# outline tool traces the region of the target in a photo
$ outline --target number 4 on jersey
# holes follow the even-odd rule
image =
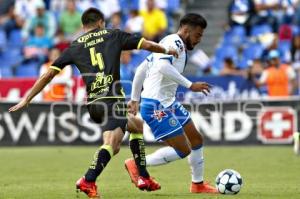
[[[97,66],[98,65],[100,71],[102,71],[104,69],[104,65],[103,58],[101,53],[96,53],[96,51],[94,47],[92,48],[90,48],[90,52],[91,62],[93,66]]]

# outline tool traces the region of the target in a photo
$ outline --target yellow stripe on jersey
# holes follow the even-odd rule
[[[103,96],[105,97],[100,97],[93,100],[87,103],[88,104],[90,104],[98,100],[105,99],[113,99],[124,98],[124,96]]]
[[[49,67],[60,72],[62,69],[59,68],[55,66],[51,66]]]
[[[146,38],[141,38],[137,46],[137,49],[140,49],[142,43],[145,39]]]

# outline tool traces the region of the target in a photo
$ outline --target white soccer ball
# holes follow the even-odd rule
[[[240,174],[236,171],[231,169],[227,169],[222,171],[217,175],[216,180],[216,187],[220,194],[237,194],[240,190],[242,186],[242,178]]]

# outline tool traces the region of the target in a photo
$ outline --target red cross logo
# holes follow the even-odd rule
[[[297,131],[297,117],[295,111],[290,107],[270,107],[272,108],[267,108],[262,110],[258,116],[258,139],[262,141],[264,143],[291,143],[293,139],[293,133]]]

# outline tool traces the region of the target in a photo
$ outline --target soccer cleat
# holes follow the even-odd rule
[[[135,184],[136,187],[138,187],[138,182],[139,172],[135,163],[135,161],[131,158],[126,160],[125,161],[125,167],[130,177],[133,184]]]
[[[209,184],[208,182],[198,183],[193,183],[193,181],[190,187],[190,192],[193,193],[218,193],[217,189]]]
[[[154,191],[159,190],[161,187],[158,182],[155,181],[154,178],[150,177],[149,178],[145,178],[141,176],[139,176],[139,172],[136,165],[134,160],[132,158],[130,159],[125,160],[125,167],[130,177],[132,182],[135,186],[141,190]]]
[[[145,178],[141,176],[138,177],[137,187],[141,190],[151,191],[155,191],[161,189],[161,187],[159,183],[155,181],[152,177],[146,178]]]
[[[77,192],[83,192],[91,199],[100,199],[100,196],[97,191],[97,184],[96,186],[95,182],[87,182],[85,179],[85,177],[80,178],[76,183],[76,186]]]
[[[294,152],[296,155],[300,155],[300,133],[299,132],[295,132],[294,135]]]

